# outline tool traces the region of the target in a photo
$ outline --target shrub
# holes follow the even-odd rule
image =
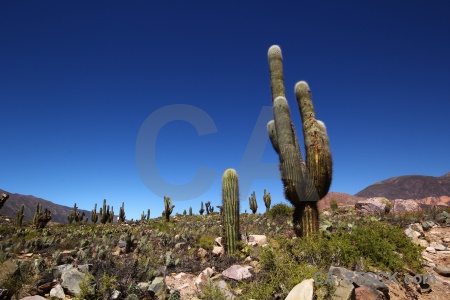
[[[271,218],[275,218],[279,216],[289,216],[291,217],[293,215],[294,209],[293,207],[283,203],[278,203],[271,208],[268,213]]]

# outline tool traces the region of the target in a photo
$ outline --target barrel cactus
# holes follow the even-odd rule
[[[295,94],[301,115],[306,154],[306,161],[303,160],[296,133],[291,118],[289,106],[285,94],[281,49],[277,45],[270,47],[268,52],[274,119],[267,124],[268,133],[273,147],[279,156],[281,177],[283,183],[285,197],[295,208],[293,218],[294,229],[297,236],[308,236],[318,231],[319,227],[317,202],[327,194],[332,181],[332,160],[328,137],[324,123],[316,119],[311,97],[311,92],[307,82],[301,81],[295,85]]]
[[[223,213],[223,221],[224,235],[222,239],[226,253],[232,256],[237,251],[239,239],[240,239],[239,228],[239,219],[240,205],[239,196],[238,175],[234,169],[227,169],[222,176],[222,204],[224,212]]]

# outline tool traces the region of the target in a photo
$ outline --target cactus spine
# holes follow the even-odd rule
[[[164,196],[164,203],[165,211],[164,209],[163,213],[166,219],[166,222],[169,222],[170,215],[172,212],[174,207],[175,207],[172,203],[172,201],[170,197],[168,197]]]
[[[22,226],[24,215],[23,210],[24,212],[24,204],[22,204],[17,214],[17,220],[16,218],[17,227],[22,227]]]
[[[293,218],[294,229],[297,236],[309,236],[319,230],[317,201],[327,195],[332,179],[332,160],[328,137],[325,126],[321,121],[316,120],[311,98],[311,92],[307,83],[302,80],[295,85],[295,94],[301,115],[306,154],[306,164],[303,160],[296,133],[291,119],[290,110],[285,96],[281,49],[277,46],[271,46],[268,52],[274,119],[267,124],[268,134],[274,149],[279,154],[281,176],[284,187],[285,198],[295,207]]]
[[[257,210],[258,207],[256,197],[255,191],[253,191],[253,192],[249,198],[249,203],[250,209],[251,209],[253,214],[255,214]]]
[[[227,169],[224,173],[222,177],[222,205],[224,208],[223,220],[224,234],[224,248],[227,254],[232,255],[237,251],[237,244],[239,240],[239,216],[240,208],[238,179],[238,175],[234,169]]]
[[[120,209],[119,216],[119,222],[125,222],[125,215],[124,206],[124,202],[122,202],[122,205]]]
[[[264,193],[263,198],[265,205],[266,209],[266,213],[268,213],[270,209],[271,201],[271,197],[270,193],[266,194],[266,189],[264,189]]]

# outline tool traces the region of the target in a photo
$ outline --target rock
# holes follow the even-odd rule
[[[314,280],[312,279],[308,279],[304,280],[295,286],[289,293],[285,299],[286,300],[313,300],[314,298]]]
[[[440,213],[436,215],[435,219],[437,223],[445,223],[447,218],[443,213]]]
[[[379,216],[383,215],[387,212],[386,203],[381,202],[381,199],[386,199],[384,198],[370,198],[366,200],[358,201],[355,205],[356,212],[359,214],[366,214],[370,215]]]
[[[197,256],[202,259],[206,258],[206,257],[208,253],[205,249],[201,248],[199,248],[197,252]]]
[[[53,274],[54,278],[61,278],[62,274],[67,271],[74,268],[73,267],[71,264],[63,264],[65,265],[60,265],[53,268]]]
[[[354,299],[355,293],[353,284],[342,284],[337,287],[332,297],[333,300],[350,300]]]
[[[267,244],[267,237],[264,235],[249,235],[248,238],[248,243],[249,243],[255,246],[261,246]]]
[[[184,242],[180,242],[176,244],[175,243],[174,250],[177,251],[182,250],[186,250],[188,248],[188,244]]]
[[[439,265],[432,269],[437,273],[442,276],[449,277],[450,277],[450,268],[449,266]]]
[[[155,277],[151,284],[148,287],[148,291],[151,291],[155,293],[155,295],[158,295],[165,291],[164,289],[165,289],[164,277]]]
[[[418,232],[414,230],[410,227],[409,227],[405,229],[404,232],[409,238],[412,238],[421,236],[421,233]]]
[[[84,280],[85,280],[87,275],[74,268],[64,272],[61,277],[62,281],[61,285],[68,294],[73,296],[80,293],[80,289],[79,284]]]
[[[448,243],[450,243],[450,237],[447,237],[443,239],[443,242]]]
[[[217,237],[215,240],[217,246],[223,247],[222,241],[222,237]]]
[[[7,282],[13,275],[17,274],[17,273],[19,269],[17,263],[14,262],[10,260],[8,260],[0,264],[0,288],[3,288],[7,286]],[[17,290],[9,290],[8,293],[10,294],[14,294]]]
[[[419,223],[413,223],[415,224],[411,224],[410,227],[413,230],[419,233],[420,233],[421,236],[424,235],[424,230],[421,224]]]
[[[130,294],[124,299],[127,300],[139,300],[139,297],[135,294]]]
[[[434,247],[427,247],[425,250],[428,252],[433,254],[437,252],[436,251]]]
[[[427,231],[432,228],[435,224],[433,221],[427,220],[429,221],[426,221],[422,222],[422,227],[424,231]]]
[[[213,256],[220,256],[224,255],[224,251],[223,247],[218,246],[214,246],[212,252]]]
[[[232,266],[222,272],[222,276],[239,281],[243,280],[249,278],[253,275],[248,270],[253,268],[250,266],[232,265]]]
[[[139,282],[136,286],[137,289],[143,292],[147,291],[149,286],[149,283],[147,282]]]
[[[421,239],[419,239],[418,245],[425,248],[428,247],[429,247],[429,243],[425,240]]]
[[[446,251],[447,249],[448,248],[443,245],[439,243],[433,242],[430,245],[431,248],[432,246],[435,250],[440,251]]]
[[[60,284],[57,284],[55,287],[50,290],[50,297],[56,298],[59,299],[65,299],[65,294],[63,288]]]
[[[23,300],[45,300],[47,299],[43,297],[38,295],[33,295],[35,296],[28,296],[20,299]]]
[[[120,298],[121,292],[117,290],[114,290],[112,293],[111,297],[109,298],[112,300],[116,300]]]
[[[214,286],[215,286],[224,294],[226,299],[230,299],[233,300],[237,298],[232,294],[232,293],[228,287],[225,281],[224,280],[220,280],[216,282],[215,281]]]
[[[199,274],[194,283],[196,287],[196,288],[201,290],[207,283],[208,282],[208,278],[209,276],[209,280],[215,274],[215,270],[211,268],[208,268],[204,270]]]
[[[376,292],[378,291],[373,291],[364,286],[360,286],[355,289],[355,300],[375,300],[382,299],[380,293]]]
[[[408,199],[409,200],[397,199],[392,201],[393,202],[392,206],[392,210],[391,212],[395,215],[407,213],[418,212],[422,212],[423,210],[422,209],[416,200]]]

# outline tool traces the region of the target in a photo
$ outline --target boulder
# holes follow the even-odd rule
[[[253,268],[250,266],[232,265],[232,266],[222,272],[222,276],[239,281],[243,280],[244,279],[250,278],[252,275],[249,270]]]
[[[403,214],[408,213],[412,213],[416,212],[419,213],[423,211],[418,202],[415,200],[410,199],[406,200],[400,199],[395,199],[397,200],[393,200],[392,208],[391,212],[395,215]]]
[[[64,272],[61,277],[62,281],[61,285],[68,294],[73,296],[80,293],[80,286],[79,288],[80,283],[86,279],[87,274],[83,273],[78,270],[74,268]]]
[[[434,270],[435,272],[442,276],[449,277],[450,277],[450,268],[449,266],[439,265],[434,268]]]
[[[355,205],[356,212],[359,214],[366,214],[370,215],[379,216],[384,215],[389,210],[386,205],[385,200],[390,201],[384,198],[368,198],[370,199],[358,201]]]
[[[313,300],[314,298],[314,280],[312,279],[308,279],[304,280],[295,286],[289,293],[285,299],[286,300]]]

